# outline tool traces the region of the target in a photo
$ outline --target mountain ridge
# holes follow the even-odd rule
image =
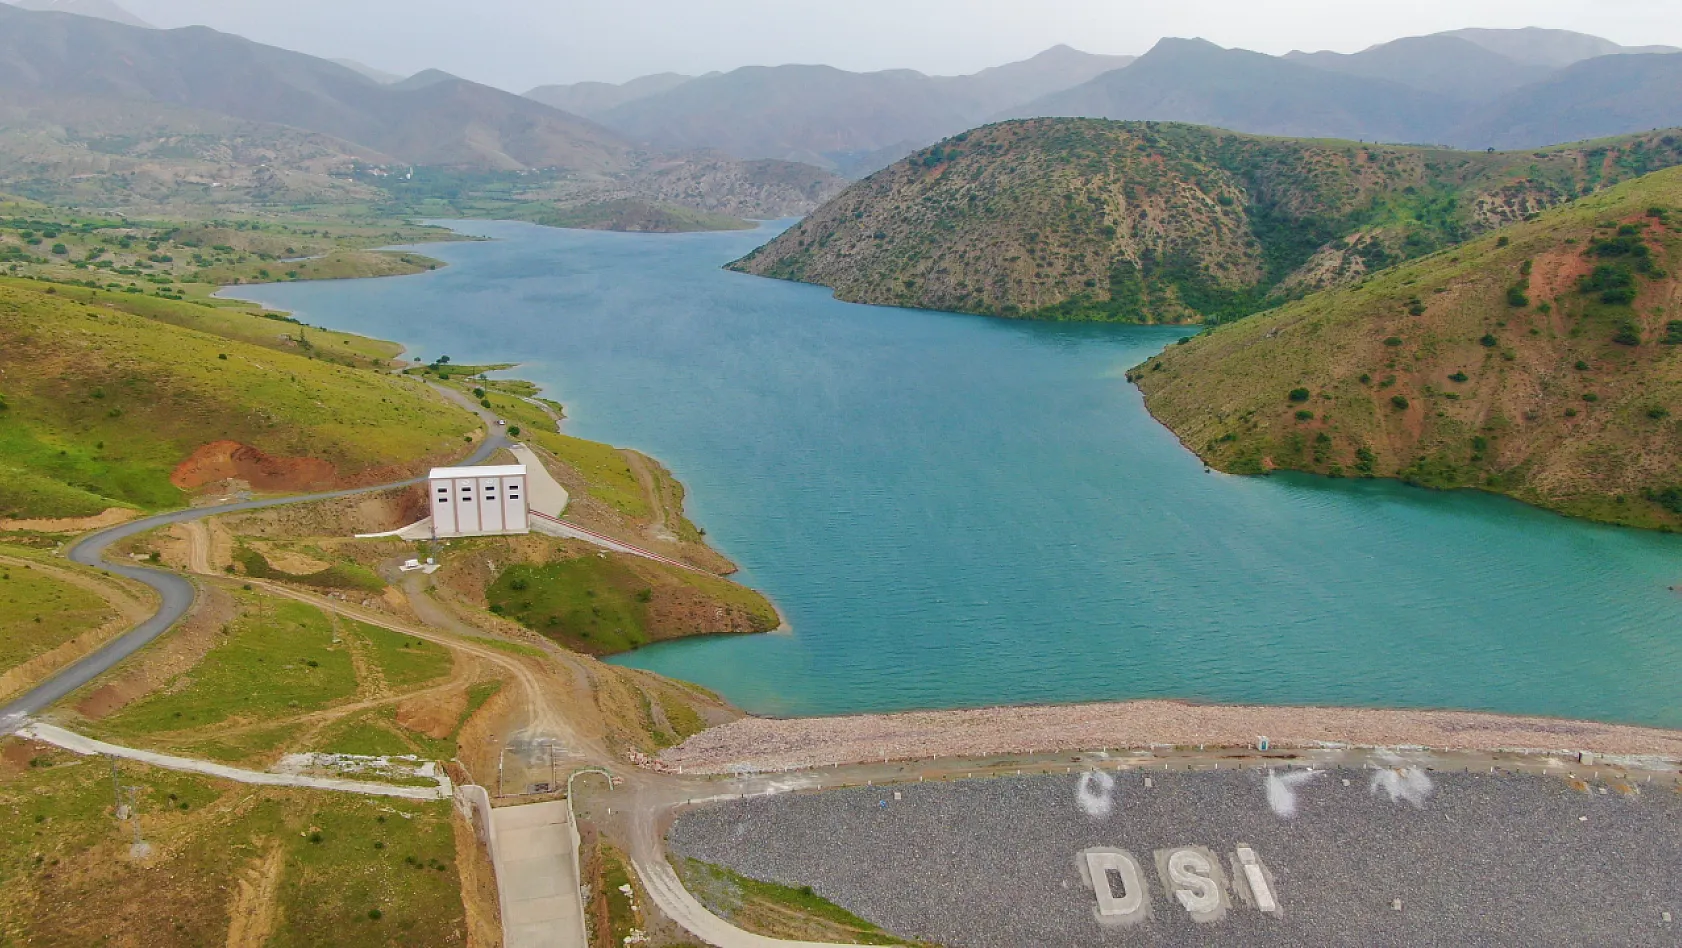
[[[1058,45],[1026,60],[963,76],[938,77],[907,69],[858,73],[822,65],[751,66],[677,82],[662,91],[644,94],[591,114],[594,119],[635,141],[670,150],[717,149],[744,159],[770,158],[802,161],[848,174],[868,173],[919,147],[970,127],[1015,101],[1024,101],[1044,90],[1073,84],[1131,62],[1131,57],[1101,56]],[[564,101],[555,93],[546,93],[552,101]]]
[[[1494,153],[1265,137],[1173,123],[1123,123],[1086,119],[1028,119],[988,126],[957,136],[862,181],[732,267],[744,272],[830,286],[842,300],[1012,317],[1168,322],[1233,319],[1321,288],[1352,282],[1401,260],[1420,256],[1650,170],[1682,163],[1682,136],[1658,133],[1542,152]]]
[[[99,95],[188,106],[248,120],[281,124],[322,132],[414,163],[509,168],[564,166],[595,173],[625,170],[633,148],[609,131],[579,118],[489,87],[454,78],[414,91],[384,86],[344,66],[200,27],[171,30],[143,30],[97,19],[36,14],[0,4],[0,87],[73,95]]]

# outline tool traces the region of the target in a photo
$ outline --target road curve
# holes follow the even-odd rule
[[[11,734],[28,719],[103,674],[157,638],[187,613],[197,595],[191,581],[174,572],[103,560],[106,551],[119,541],[164,526],[192,521],[221,514],[341,498],[421,483],[426,478],[412,478],[373,486],[181,510],[132,521],[82,538],[69,550],[68,557],[78,564],[97,567],[145,584],[160,593],[161,605],[154,615],[92,653],[65,668],[0,709],[0,734]],[[479,464],[510,444],[492,425],[484,442],[460,465],[469,466]]]

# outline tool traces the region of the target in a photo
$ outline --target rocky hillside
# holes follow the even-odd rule
[[[1133,370],[1151,411],[1209,464],[1236,474],[1287,468],[1337,476],[1397,477],[1432,487],[1486,489],[1574,515],[1645,527],[1682,528],[1682,170],[1670,168],[1461,246],[1398,267],[1359,284],[1311,296],[1260,316],[1212,330]]]
[[[649,199],[742,218],[771,219],[804,216],[840,193],[849,184],[845,179],[812,165],[771,159],[738,161],[723,155],[701,153],[654,161],[631,178],[630,186]]]
[[[1682,163],[1682,137],[1661,133],[1535,152],[1488,154],[1331,141],[1264,138],[1193,126],[1072,119],[1036,119],[992,125],[949,139],[862,181],[772,242],[732,266],[745,272],[830,286],[844,300],[1016,317],[1161,322],[1221,321],[1243,316],[1289,298],[1362,278],[1377,269],[1434,251],[1648,171]]]

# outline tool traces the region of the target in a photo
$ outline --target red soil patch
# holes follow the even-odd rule
[[[1531,279],[1531,298],[1537,302],[1551,302],[1576,290],[1579,280],[1591,271],[1593,263],[1576,247],[1566,247],[1539,256],[1535,259]]]
[[[217,441],[201,447],[179,465],[171,475],[171,482],[180,489],[189,490],[225,480],[241,479],[257,489],[295,491],[332,486],[336,482],[337,472],[332,463],[316,458],[290,458],[270,456],[255,448],[232,441]]]
[[[404,728],[427,736],[434,739],[444,739],[453,735],[468,705],[468,694],[465,688],[449,690],[442,694],[417,696],[400,703],[396,710],[396,722]]]

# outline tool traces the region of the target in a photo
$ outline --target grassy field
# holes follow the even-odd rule
[[[380,946],[465,944],[465,925],[450,805],[231,785],[124,762],[118,778],[126,802],[137,803],[139,830],[151,853],[139,859],[131,855],[135,823],[113,820],[113,780],[110,766],[6,739],[0,745],[0,870],[0,945],[136,944],[182,946],[235,944]],[[235,923],[250,938],[249,943],[228,937]]]
[[[1682,530],[1682,169],[1663,170],[1457,248],[1385,271],[1354,287],[1322,293],[1205,334],[1132,371],[1152,412],[1214,467],[1239,474],[1286,468],[1332,475],[1395,477],[1434,488],[1474,488],[1501,493],[1568,514],[1641,527]]]
[[[654,641],[696,634],[771,631],[781,620],[761,594],[721,579],[626,556],[589,554],[536,564],[516,564],[502,571],[485,592],[491,609],[575,650],[601,655],[629,651]]]
[[[318,609],[296,602],[243,593],[238,596],[242,614],[226,630],[226,637],[174,685],[100,722],[98,732],[120,738],[200,729],[233,721],[258,722],[323,708],[356,695],[358,683],[349,650],[340,643],[334,623]]]
[[[244,301],[197,299],[185,302],[67,285],[53,285],[54,294],[66,299],[89,302],[186,329],[191,329],[269,349],[346,365],[383,369],[403,351],[399,344],[305,325],[283,314],[264,310]],[[38,281],[0,279],[0,284],[41,291]]]
[[[378,667],[385,683],[392,688],[405,689],[444,677],[450,673],[454,659],[448,650],[437,644],[364,623],[346,620],[344,626],[367,644],[372,662]]]
[[[333,563],[318,571],[301,574],[290,573],[273,567],[260,551],[242,546],[235,551],[235,558],[245,576],[255,578],[297,583],[325,589],[354,590],[378,593],[386,587],[385,582],[373,571],[355,564]]]
[[[182,505],[186,495],[170,481],[173,470],[196,449],[210,442],[229,440],[250,445],[275,458],[316,458],[331,464],[341,479],[372,470],[409,469],[458,453],[476,420],[411,380],[350,368],[192,330],[104,306],[103,300],[75,301],[51,286],[7,281],[0,288],[0,517],[91,515],[114,505],[156,509]]]
[[[682,857],[673,860],[685,886],[708,908],[746,930],[774,938],[870,945],[921,946],[925,943],[901,940],[816,894],[810,887],[792,887],[746,877],[722,866]]]
[[[0,670],[12,668],[102,625],[117,614],[99,595],[51,576],[27,564],[0,559]],[[0,546],[0,558],[11,552],[7,547]]]
[[[370,278],[414,274],[437,269],[444,264],[434,259],[413,253],[361,250],[335,250],[318,258],[277,262],[269,266],[255,267],[250,264],[224,264],[195,271],[192,275],[192,282],[215,286],[235,285],[245,283],[286,282]]]

